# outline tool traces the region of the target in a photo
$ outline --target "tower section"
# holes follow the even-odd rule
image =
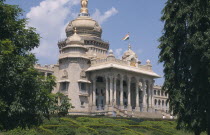
[[[87,5],[88,7],[88,0],[81,0],[81,8],[80,13],[76,19],[70,22],[66,28],[66,36],[69,37],[73,35],[74,34],[74,30],[76,27],[77,31],[77,33],[84,41],[85,48],[86,46],[88,50],[87,53],[88,57],[93,58],[91,57],[105,58],[109,48],[109,43],[101,39],[102,33],[102,29],[98,22],[92,19],[89,15]]]
[[[91,86],[85,71],[90,67],[90,60],[95,59],[105,58],[107,54],[109,47],[109,43],[102,40],[101,37],[102,33],[102,29],[100,25],[94,20],[89,16],[87,5],[88,5],[88,0],[81,0],[81,8],[80,13],[77,18],[69,23],[66,29],[66,39],[62,41],[58,42],[59,51],[60,53],[59,58],[59,62],[57,66],[56,72],[57,80],[57,91],[63,93],[71,99],[71,103],[75,108],[70,111],[73,112],[88,112],[89,106],[89,91]]]
[[[71,110],[72,113],[81,112],[87,112],[88,110],[88,100],[89,82],[86,76],[85,70],[89,67],[89,63],[90,59],[87,54],[88,49],[87,48],[84,44],[84,40],[77,33],[77,31],[75,27],[74,34],[68,37],[67,38],[63,44],[58,44],[60,51],[59,61],[58,68],[57,83],[58,81],[57,89],[62,93],[69,97],[72,100],[70,101],[75,108]]]

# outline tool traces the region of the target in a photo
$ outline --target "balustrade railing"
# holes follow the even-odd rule
[[[120,60],[121,59],[110,58],[112,59],[106,58],[104,59],[92,60],[91,62],[91,66],[98,66],[98,65],[111,63],[120,65],[124,66],[133,67],[135,66],[131,66],[130,63],[131,62]],[[150,65],[138,65],[135,67],[143,70],[153,71],[152,70],[152,69]]]

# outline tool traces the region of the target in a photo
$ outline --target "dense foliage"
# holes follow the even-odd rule
[[[70,102],[70,99],[62,93],[61,93],[57,92],[59,93],[53,94],[54,93],[50,94],[51,100],[50,107],[49,105],[50,113],[51,114],[57,114],[59,116],[64,116],[68,114],[69,109],[74,108]]]
[[[34,69],[34,65],[36,61],[35,56],[29,52],[39,45],[39,35],[35,33],[35,29],[30,27],[26,27],[26,19],[21,19],[21,14],[22,10],[17,6],[10,5],[6,4],[1,0],[0,3],[0,129],[11,129],[19,126],[24,128],[26,127],[30,127],[33,125],[39,125],[44,117],[49,115],[49,101],[51,100],[49,94],[53,88],[55,84],[55,78],[51,76],[52,77],[45,78],[39,75],[39,73]]]
[[[159,47],[161,51],[159,55],[160,61],[164,63],[165,82],[164,83],[163,89],[167,91],[169,95],[170,108],[173,113],[178,116],[178,121],[177,128],[181,129],[183,128],[187,130],[192,131],[198,135],[202,132],[208,130],[208,134],[210,134],[210,75],[210,0],[168,0],[165,7],[163,10],[162,22],[163,20],[165,22],[163,34],[160,39],[160,43]]]
[[[8,135],[193,135],[189,133],[182,131],[177,131],[175,127],[176,127],[176,122],[174,121],[169,121],[165,120],[163,121],[159,120],[155,121],[139,119],[116,118],[98,117],[88,117],[74,116],[72,117],[68,116],[70,117],[57,118],[53,118],[49,120],[45,120],[44,124],[39,127],[38,128],[21,130],[20,128],[15,129],[5,133],[3,134]]]

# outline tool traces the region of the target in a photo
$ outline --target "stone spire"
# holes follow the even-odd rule
[[[88,9],[88,0],[81,0],[81,8],[79,16],[89,16]]]
[[[128,45],[128,50],[131,50],[131,44]]]

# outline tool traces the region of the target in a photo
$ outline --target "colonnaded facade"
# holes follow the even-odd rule
[[[59,52],[60,52],[58,64],[49,66],[42,66],[38,64],[34,67],[46,76],[49,75],[54,75],[56,78],[56,86],[53,93],[61,92],[70,98],[72,103],[75,108],[70,110],[70,113],[75,114],[89,114],[98,112],[108,114],[111,112],[117,112],[122,114],[131,114],[147,116],[154,116],[161,117],[159,112],[162,110],[166,112],[168,109],[166,102],[167,96],[156,95],[161,89],[161,87],[154,87],[155,79],[160,77],[159,75],[153,72],[150,60],[147,60],[145,65],[142,64],[129,44],[128,50],[123,54],[122,59],[117,59],[114,55],[112,50],[109,50],[109,43],[101,39],[102,33],[102,29],[98,23],[90,17],[87,6],[88,4],[88,0],[81,0],[81,8],[80,13],[77,18],[69,23],[66,29],[66,39],[58,42]]]

